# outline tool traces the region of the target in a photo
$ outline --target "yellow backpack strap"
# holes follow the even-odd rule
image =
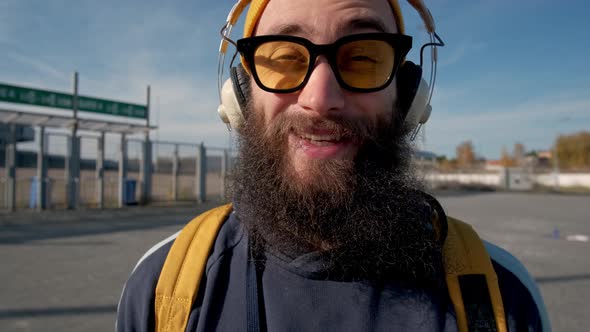
[[[448,233],[443,247],[444,263],[448,291],[456,312],[459,331],[464,332],[482,329],[481,322],[490,324],[491,319],[495,320],[495,331],[502,332],[507,332],[505,314],[497,277],[488,254],[482,241],[470,225],[449,217],[448,222]]]
[[[155,332],[174,331],[185,331],[191,308],[196,296],[201,278],[204,272],[209,255],[220,228],[231,212],[232,206],[228,204],[208,211],[193,219],[190,223],[186,225],[175,240],[167,256],[157,284],[155,298]]]

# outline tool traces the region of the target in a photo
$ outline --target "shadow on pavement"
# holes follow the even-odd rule
[[[48,239],[52,241],[50,242],[40,241],[36,242],[32,242],[28,243],[29,246],[46,247],[66,247],[70,246],[74,247],[85,246],[108,246],[113,244],[113,241],[101,241],[89,240],[83,241],[77,240],[73,241],[71,240],[63,241],[59,241]]]
[[[152,229],[174,225],[182,225],[188,222],[187,218],[178,217],[176,218],[165,217],[166,220],[158,221],[153,220],[145,221],[127,220],[121,221],[117,220],[111,221],[84,221],[79,224],[55,225],[46,225],[31,224],[23,225],[9,225],[0,227],[0,245],[13,244],[25,244],[30,242],[60,238],[78,237],[80,236],[106,234],[111,233],[141,230]]]
[[[460,197],[469,196],[484,195],[488,195],[498,193],[498,191],[489,189],[482,189],[466,188],[461,189],[434,189],[427,192],[435,197]]]
[[[41,316],[65,316],[87,314],[97,314],[114,313],[118,310],[116,305],[106,305],[102,306],[73,307],[53,308],[25,309],[16,309],[0,310],[0,320],[4,319],[27,318]]]
[[[536,283],[561,283],[577,281],[586,280],[590,280],[590,274],[581,274],[577,275],[557,276],[544,277],[540,277],[534,279],[538,282]]]
[[[14,215],[10,221],[0,222],[0,245],[11,245],[28,244],[35,241],[69,238],[75,237],[152,229],[177,225],[179,229],[197,215],[219,204],[204,204],[188,208],[151,208],[143,210],[139,208],[133,211],[119,211],[115,210],[106,212],[94,211],[85,213],[75,212],[65,212],[34,215],[30,214],[24,216]],[[72,245],[69,240],[56,243],[38,243],[38,245]],[[102,245],[105,243],[99,243],[89,241],[87,245]],[[77,240],[77,243],[86,242]]]

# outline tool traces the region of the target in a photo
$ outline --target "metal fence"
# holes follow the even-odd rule
[[[231,151],[223,148],[206,147],[202,144],[156,141],[147,141],[141,136],[128,137],[124,135],[92,132],[78,132],[76,143],[79,149],[78,171],[71,174],[72,139],[67,131],[38,131],[35,142],[17,143],[13,149],[8,143],[0,146],[0,152],[4,156],[0,160],[0,210],[30,209],[103,208],[120,207],[126,205],[160,202],[220,200],[226,197],[225,186],[231,160]],[[72,196],[76,205],[71,206]]]

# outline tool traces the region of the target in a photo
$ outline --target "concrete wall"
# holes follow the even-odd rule
[[[425,175],[425,179],[430,182],[435,183],[454,183],[470,185],[473,184],[479,184],[491,186],[499,186],[501,178],[499,173],[466,173],[468,174],[460,173],[431,173]]]
[[[590,187],[590,174],[585,173],[575,174],[561,173],[558,178],[559,186],[568,187]],[[543,174],[541,175],[536,175],[535,178],[536,183],[547,186],[555,186],[555,178],[556,178],[554,174]]]
[[[449,183],[455,184],[474,185],[474,184],[500,187],[503,186],[503,178],[501,173],[432,173],[424,175],[424,178],[434,186]],[[558,179],[560,187],[585,187],[590,188],[590,173],[560,173]],[[545,186],[555,186],[556,182],[555,174],[531,174],[530,177],[533,183]]]

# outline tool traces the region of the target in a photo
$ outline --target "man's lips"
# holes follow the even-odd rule
[[[322,144],[325,143],[338,143],[339,141],[346,140],[343,135],[339,134],[316,134],[318,133],[313,134],[303,133],[304,134],[299,134],[299,138],[310,141],[312,143]]]
[[[314,159],[325,159],[346,157],[346,152],[355,145],[352,139],[341,132],[328,131],[324,130],[314,130],[309,132],[293,133],[290,136],[290,140],[296,148],[300,148],[304,152],[307,157]]]

